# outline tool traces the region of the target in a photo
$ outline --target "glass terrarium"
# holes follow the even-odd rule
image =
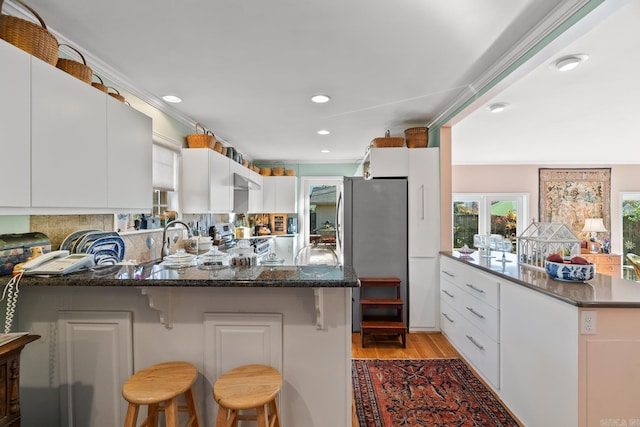
[[[545,266],[545,259],[550,255],[556,253],[569,260],[572,255],[580,254],[580,241],[566,225],[559,223],[534,223],[529,225],[521,235],[517,238],[518,252],[518,259],[520,264],[532,267],[537,269],[544,270]]]

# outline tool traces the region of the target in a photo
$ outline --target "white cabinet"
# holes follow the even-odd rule
[[[247,171],[249,180],[254,182],[258,185],[253,185],[249,187],[248,202],[248,213],[260,213],[264,212],[263,205],[264,201],[263,200],[264,196],[263,195],[264,177],[256,172],[247,168],[245,168]]]
[[[390,147],[388,148],[370,148],[365,157],[363,164],[363,175],[365,179],[389,177],[406,177],[409,173],[409,150],[405,147]]]
[[[253,364],[261,364],[273,367],[283,373],[283,322],[281,314],[223,313],[204,313],[204,321],[205,365],[204,376],[213,384],[220,375],[225,372],[242,365]],[[216,420],[218,406],[211,399],[207,399],[207,414],[213,414],[207,419]],[[278,407],[282,408],[281,401],[286,401],[282,395],[287,393],[284,388],[278,397]]]
[[[186,213],[228,213],[232,211],[233,205],[233,177],[230,171],[230,159],[210,149],[195,148],[182,150],[182,210]]]
[[[152,131],[150,118],[89,85],[1,40],[0,55],[3,59],[1,89],[4,101],[0,107],[0,148],[7,161],[4,167],[4,174],[11,179],[11,184],[0,190],[0,208],[36,208],[36,212],[78,212],[83,209],[92,212],[112,212],[119,209],[137,209],[150,212],[152,202],[151,163],[151,139]]]
[[[3,160],[3,175],[6,181],[0,188],[0,200],[3,207],[28,207],[30,203],[30,186],[31,182],[30,161],[30,110],[31,106],[30,83],[30,55],[0,39],[0,56],[2,60],[2,78],[0,78],[0,91],[2,98],[0,105],[0,150]]]
[[[437,257],[440,249],[440,196],[439,173],[439,148],[420,148],[418,149],[406,149],[410,152],[409,159],[408,194],[409,240],[409,257]]]
[[[100,208],[107,206],[107,146],[106,95],[87,84],[83,84],[76,78],[40,60],[32,59],[31,165],[32,174],[31,203],[32,207]]]
[[[427,148],[411,149],[405,148],[408,158],[408,244],[409,266],[409,331],[439,331],[440,317],[438,291],[439,275],[437,264],[440,240],[440,207],[439,184],[439,150],[435,148]]]
[[[149,210],[153,203],[152,198],[152,122],[151,118],[135,110],[118,100],[107,98],[107,155],[108,207],[113,208]]]
[[[297,213],[297,177],[293,176],[269,176],[263,178],[263,212],[270,213]]]
[[[466,359],[496,390],[500,390],[500,306],[499,295],[501,284],[496,277],[484,274],[479,271],[475,271],[459,262],[451,260],[445,257],[440,257],[440,320],[442,332]]]
[[[60,311],[58,321],[59,360],[58,364],[60,384],[60,424],[66,426],[82,425],[86,426],[95,425],[113,426],[124,425],[127,403],[122,397],[122,386],[129,376],[133,374],[133,342],[132,317],[130,312],[87,311]],[[50,420],[38,425],[52,425]]]
[[[275,252],[278,258],[284,259],[284,265],[294,265],[295,257],[297,254],[297,236],[290,235],[292,236],[279,236],[275,237],[273,243]]]
[[[409,298],[409,325],[410,331],[437,331],[439,319],[438,277],[437,258],[425,258],[409,257],[409,281],[410,285]]]

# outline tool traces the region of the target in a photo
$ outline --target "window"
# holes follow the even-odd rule
[[[303,188],[302,194],[304,211],[303,218],[304,223],[300,229],[304,231],[304,239],[303,244],[305,245],[311,242],[328,245],[335,248],[336,242],[336,230],[337,200],[342,182],[342,176],[336,177],[302,177],[301,181]]]
[[[622,230],[623,256],[622,254],[623,277],[632,280],[640,280],[640,276],[636,273],[627,255],[631,253],[631,258],[635,255],[640,255],[640,193],[621,193],[622,207],[621,211],[622,215]]]
[[[154,134],[153,147],[153,161],[152,165],[153,183],[153,201],[152,216],[159,216],[168,210],[177,210],[177,196],[176,192],[178,187],[177,179],[178,173],[178,157],[180,149],[179,145],[172,141]]]
[[[466,245],[473,249],[473,238],[475,234],[498,234],[511,240],[514,252],[516,247],[516,239],[524,230],[527,219],[528,194],[473,194],[453,194],[453,243],[454,249],[458,249]]]

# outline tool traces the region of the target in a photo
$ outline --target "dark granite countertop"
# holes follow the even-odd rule
[[[464,256],[457,252],[441,252],[441,254],[483,271],[509,280],[516,283],[579,307],[640,308],[640,283],[624,279],[601,274],[596,274],[595,278],[586,282],[569,282],[552,279],[543,271],[518,264],[516,254],[504,254],[508,262],[502,263],[502,253],[497,251],[493,259],[480,258],[477,251],[469,256]]]
[[[153,286],[186,287],[294,287],[301,288],[358,287],[359,281],[352,267],[348,266],[329,267],[261,266],[250,269],[201,270],[196,265],[182,269],[167,268],[156,263],[136,266],[132,265],[100,267],[94,271],[83,271],[61,276],[35,276],[23,275],[19,286],[128,286],[149,287]]]

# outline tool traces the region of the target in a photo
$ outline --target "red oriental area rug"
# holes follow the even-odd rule
[[[355,404],[359,427],[434,426],[489,426],[493,427],[508,426],[518,426],[517,422],[501,404],[460,359],[396,359],[387,360],[371,359],[353,359],[352,364],[352,373]]]

